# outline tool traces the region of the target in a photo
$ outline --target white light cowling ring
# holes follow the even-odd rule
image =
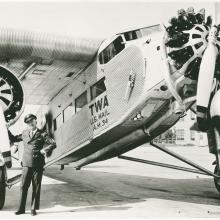
[[[5,165],[9,168],[12,166],[11,159],[10,140],[9,142],[8,127],[11,125],[16,122],[16,121],[20,116],[23,111],[24,107],[24,92],[19,80],[17,78],[12,72],[5,68],[1,66],[0,67],[0,135],[1,133],[0,142],[0,153],[1,153],[4,160]]]

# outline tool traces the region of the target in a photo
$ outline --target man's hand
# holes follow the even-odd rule
[[[51,155],[53,151],[56,147],[56,143],[55,143],[54,139],[51,138],[47,133],[46,131],[44,134],[45,144],[43,149],[45,152],[45,156],[47,157],[51,156]]]
[[[13,150],[12,153],[14,154],[18,151],[19,145],[18,144],[14,144],[13,146]]]
[[[44,156],[46,155],[46,151],[43,149],[39,151],[41,152],[40,153]]]

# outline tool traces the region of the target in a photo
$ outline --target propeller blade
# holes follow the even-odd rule
[[[217,29],[215,28],[217,27],[212,27],[212,29],[210,32],[209,42],[207,47],[202,58],[202,59],[199,72],[197,88],[197,117],[198,125],[201,130],[206,130],[205,125],[206,127],[207,123],[204,123],[206,119],[207,115],[207,109],[209,104],[210,96],[212,89],[213,82],[215,69],[216,61],[217,56],[218,52],[217,48],[212,39],[216,34]]]

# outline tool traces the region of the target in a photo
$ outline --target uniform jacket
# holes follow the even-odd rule
[[[54,148],[56,147],[56,145],[55,141],[51,138],[49,136],[46,132],[44,132],[39,129],[37,129],[37,130],[32,138],[30,136],[30,129],[29,129],[22,131],[22,134],[14,136],[9,130],[9,138],[11,142],[18,142],[23,141],[24,149],[23,151],[22,164],[23,167],[37,167],[42,168],[45,164],[45,160],[44,155],[40,152],[43,148],[47,154],[51,153]]]

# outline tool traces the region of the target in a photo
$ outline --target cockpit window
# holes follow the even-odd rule
[[[124,42],[123,44],[123,40],[121,36],[120,36],[117,38],[109,45],[99,54],[99,60],[100,64],[104,64],[108,62],[115,56],[122,51],[125,47]]]
[[[134,40],[140,38],[141,36],[140,30],[136,30],[132,31],[126,32],[124,34],[126,41]]]
[[[155,25],[153,26],[152,26],[144,28],[141,29],[141,32],[143,36],[148,36],[153,34],[157,34],[157,33],[161,32],[161,28],[160,25]]]

